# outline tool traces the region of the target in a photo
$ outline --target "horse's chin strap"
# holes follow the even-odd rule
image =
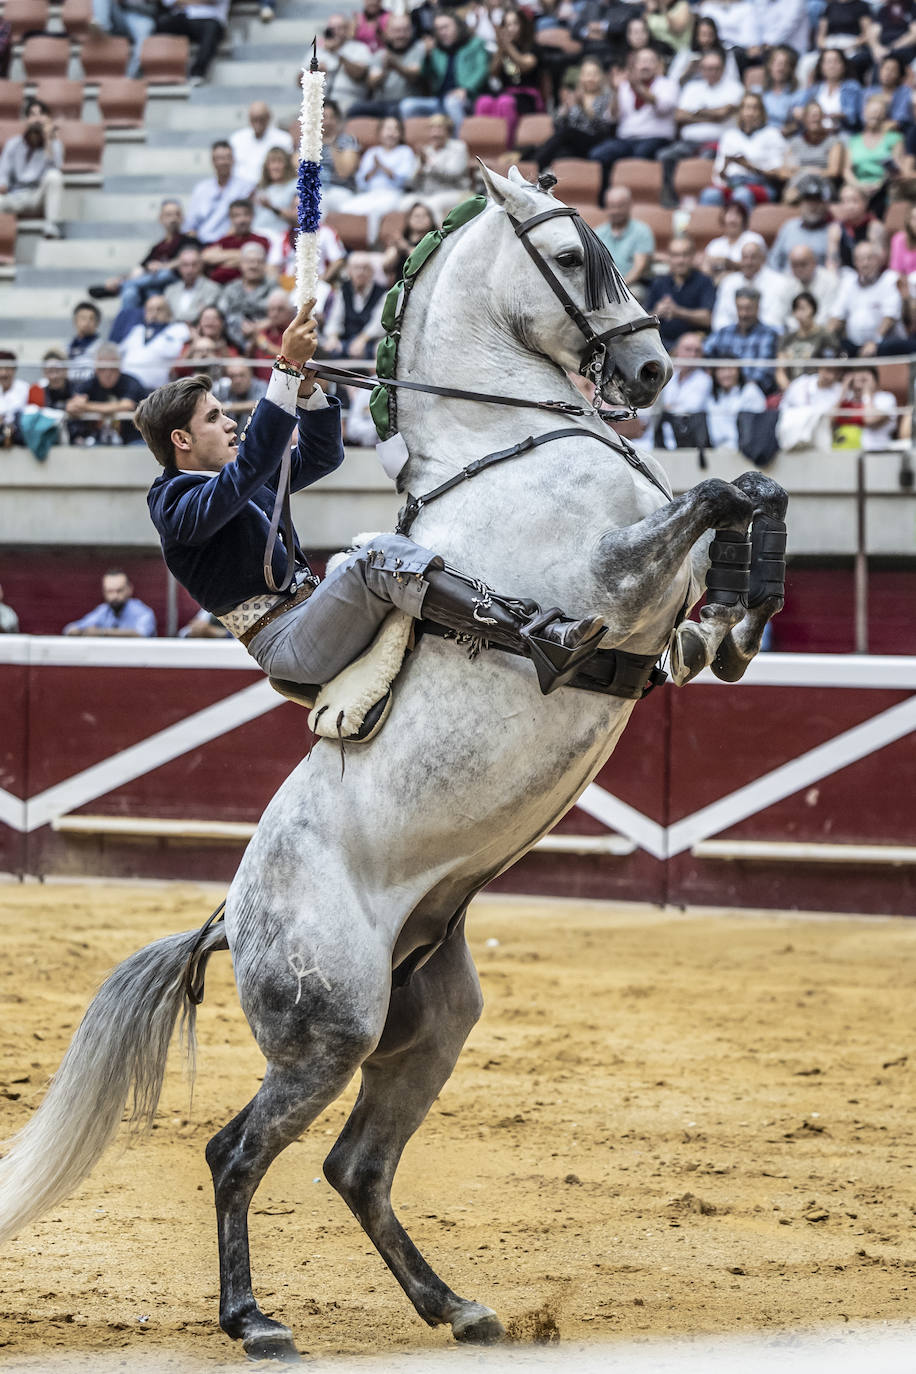
[[[579,213],[574,207],[559,205],[520,222],[507,211],[507,216],[520,242],[544,279],[585,338],[587,346],[580,359],[580,374],[599,384],[603,370],[609,342],[616,338],[636,333],[648,328],[658,328],[661,322],[656,315],[646,315],[642,318],[626,322],[599,333],[595,331],[587,314],[574,301],[541,253],[528,238],[529,232],[541,223],[560,217],[580,218]]]

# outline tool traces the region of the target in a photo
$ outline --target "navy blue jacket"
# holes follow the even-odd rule
[[[338,468],[343,460],[339,400],[330,397],[327,409],[300,410],[295,418],[266,398],[260,400],[241,440],[236,458],[217,474],[185,473],[173,468],[164,470],[151,487],[147,497],[151,516],[160,536],[163,554],[169,570],[199,604],[212,614],[221,616],[249,597],[268,594],[262,566],[281,459],[298,419],[300,440],[292,459],[291,488],[296,492]],[[278,537],[273,560],[274,577],[279,586],[286,567],[286,549]],[[308,567],[296,542],[297,564]]]

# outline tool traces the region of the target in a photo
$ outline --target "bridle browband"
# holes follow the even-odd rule
[[[585,240],[580,226],[585,224],[580,214],[574,207],[559,205],[520,222],[506,210],[507,215],[517,237],[537,269],[585,338],[587,346],[581,360],[580,373],[599,384],[603,369],[608,343],[615,338],[635,333],[647,328],[658,328],[661,322],[657,316],[651,315],[613,327],[599,334],[593,328],[588,316],[571,297],[544,257],[527,236],[530,231],[542,223],[560,217],[572,217],[585,247]],[[614,274],[623,292],[629,293],[615,266]]]

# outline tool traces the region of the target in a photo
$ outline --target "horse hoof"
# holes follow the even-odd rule
[[[501,1322],[493,1311],[477,1303],[469,1304],[468,1308],[452,1322],[452,1332],[455,1339],[464,1343],[487,1345],[494,1344],[504,1339],[506,1332]]]
[[[244,1352],[249,1360],[255,1362],[268,1360],[286,1364],[296,1364],[301,1362],[301,1357],[293,1341],[291,1332],[282,1330],[258,1333],[243,1340]]]

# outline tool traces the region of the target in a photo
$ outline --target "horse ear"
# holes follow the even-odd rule
[[[508,178],[502,176],[487,167],[478,159],[481,174],[488,196],[496,203],[517,217],[524,216],[532,207],[536,188],[524,179],[515,167],[511,169]]]

